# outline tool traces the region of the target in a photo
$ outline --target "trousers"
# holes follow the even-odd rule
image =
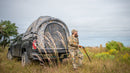
[[[70,55],[72,59],[73,68],[76,68],[82,65],[83,55],[79,49],[70,49],[69,52],[70,50]]]

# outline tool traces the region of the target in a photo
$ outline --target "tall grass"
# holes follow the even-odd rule
[[[54,32],[57,33],[57,36],[55,36],[55,37],[58,37],[59,38],[54,40],[54,36],[52,37],[52,35],[48,32],[45,33],[46,35],[45,36],[43,32],[39,32],[39,35],[36,36],[38,37],[37,42],[38,44],[37,45],[38,50],[41,55],[39,57],[37,54],[36,57],[38,57],[38,59],[44,64],[44,62],[42,58],[43,58],[43,54],[42,54],[41,49],[43,49],[44,50],[45,54],[50,64],[52,64],[52,61],[54,61],[56,63],[56,61],[58,61],[58,63],[60,63],[60,59],[59,58],[60,57],[57,51],[57,47],[55,42],[55,40],[57,40],[60,41],[64,47],[64,49],[66,50],[66,53],[67,53],[67,47],[66,47],[67,45],[65,44],[64,38],[62,35],[59,31]],[[56,56],[56,59],[55,59],[56,61],[52,60],[49,58],[48,53],[47,53],[46,48],[51,49],[54,51],[54,54]],[[49,47],[45,47],[44,45],[45,45],[45,43],[49,45]],[[51,54],[53,56],[53,54]],[[50,55],[50,54],[49,54]]]
[[[130,73],[130,64],[129,59],[125,60],[122,60],[122,58],[125,54],[126,53],[128,53],[129,56],[130,54],[130,52],[124,51],[126,52],[123,52],[125,53],[120,52],[116,55],[116,58],[112,59],[110,59],[104,60],[93,57],[93,55],[90,55],[91,53],[96,54],[95,52],[101,53],[100,52],[101,48],[89,49],[91,48],[86,48],[88,52],[90,52],[89,56],[91,57],[92,61],[93,62],[89,62],[89,61],[85,55],[84,53],[83,65],[75,71],[71,68],[73,68],[71,62],[71,61],[72,60],[68,59],[63,60],[63,63],[59,65],[54,65],[50,66],[47,64],[45,64],[41,66],[39,63],[40,62],[35,61],[31,63],[31,64],[24,67],[22,67],[21,62],[21,61],[17,59],[9,60],[6,58],[7,51],[7,47],[6,49],[2,51],[4,52],[0,52],[0,73]],[[83,52],[83,51],[81,48],[80,50]],[[104,50],[106,49],[104,48],[103,48]]]
[[[94,56],[99,53],[106,52],[108,51],[108,49],[101,47],[100,48],[96,47],[94,48],[86,47],[86,49],[88,53],[92,60],[90,63],[86,55],[83,50],[83,49],[80,48],[81,51],[84,55],[83,64],[82,66],[77,69],[79,70],[74,71],[73,68],[71,61],[71,58],[64,59],[62,63],[58,62],[58,66],[57,64],[53,64],[52,66],[53,59],[52,61],[48,56],[48,54],[44,46],[44,44],[45,40],[49,41],[47,43],[49,46],[54,52],[57,57],[57,60],[59,60],[58,55],[56,49],[57,47],[53,38],[50,34],[49,31],[46,36],[41,33],[41,37],[38,37],[37,41],[38,43],[38,47],[37,45],[40,54],[42,55],[40,56],[36,55],[38,58],[43,64],[44,65],[40,65],[39,62],[35,61],[34,60],[31,64],[24,67],[21,65],[21,61],[20,60],[16,58],[12,60],[8,60],[6,57],[7,53],[7,49],[8,47],[5,49],[0,51],[0,73],[76,73],[74,72],[79,73],[130,73],[130,53],[129,49],[124,51],[119,51],[118,53],[114,53],[117,51],[110,51],[111,54],[114,54],[115,58],[113,59],[102,59],[95,57]],[[63,46],[65,47],[67,53],[67,50],[66,45],[64,41],[64,38],[59,31],[56,32],[60,38],[57,40],[60,40]],[[41,57],[43,57],[41,50],[42,49],[43,49],[47,58],[49,62],[49,64],[44,61]]]

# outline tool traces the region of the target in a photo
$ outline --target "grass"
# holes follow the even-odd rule
[[[65,59],[62,63],[58,65],[54,65],[50,66],[46,65],[43,66],[38,63],[40,62],[35,62],[35,61],[30,64],[30,65],[23,67],[22,68],[21,61],[17,59],[9,60],[6,58],[7,51],[7,47],[6,49],[0,51],[0,73],[76,73],[74,72],[79,73],[130,73],[130,59],[122,60],[121,56],[125,55],[127,52],[130,56],[130,52],[125,51],[125,52],[118,53],[115,58],[116,59],[112,59],[102,60],[94,57],[95,54],[107,51],[104,49],[106,48],[95,48],[91,49],[89,48],[85,48],[90,52],[88,52],[90,56],[90,58],[92,59],[92,63],[91,61],[90,63],[88,59],[86,55],[85,57],[84,55],[83,64],[80,68],[77,69],[79,70],[74,71],[72,66],[71,61],[70,59]],[[82,52],[82,49],[81,50]]]

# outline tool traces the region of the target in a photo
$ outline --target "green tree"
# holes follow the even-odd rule
[[[118,51],[129,51],[130,49],[124,46],[123,43],[115,41],[111,40],[113,41],[108,41],[110,42],[106,43],[106,49],[111,50],[112,49],[116,49]]]
[[[17,30],[18,27],[14,24],[16,23],[11,23],[11,21],[2,21],[1,19],[0,26],[0,46],[1,44],[2,48],[6,48],[4,47],[6,46],[10,43],[11,37],[13,37],[17,36],[18,33]]]

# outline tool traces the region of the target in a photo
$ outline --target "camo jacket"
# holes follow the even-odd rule
[[[79,47],[78,48],[79,43],[79,39],[75,37],[74,37],[71,35],[68,40],[69,40],[68,44],[68,48],[71,49],[78,49]]]

